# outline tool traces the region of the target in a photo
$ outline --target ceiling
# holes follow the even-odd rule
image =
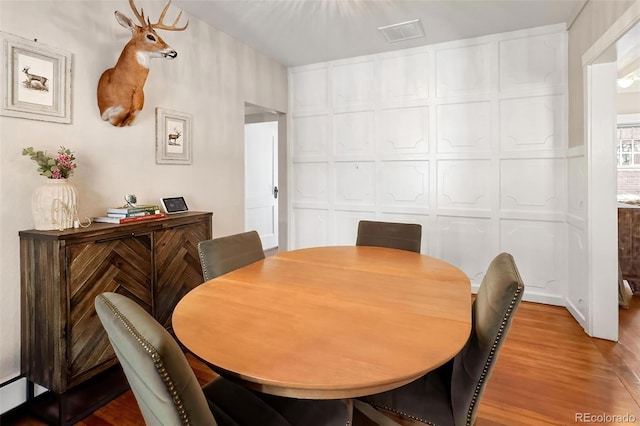
[[[560,23],[570,23],[588,0],[228,0],[175,0],[174,5],[225,33],[264,53],[286,66],[298,66],[431,44]],[[393,43],[388,43],[378,27],[409,21],[419,18],[425,31],[425,37]]]
[[[618,87],[618,93],[640,92],[640,23],[637,23],[623,36],[616,42],[616,50],[618,70],[618,78],[628,77],[631,76],[635,78],[634,83],[630,86],[626,88]]]

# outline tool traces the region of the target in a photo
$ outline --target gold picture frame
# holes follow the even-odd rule
[[[2,83],[2,103],[0,107],[0,115],[27,119],[47,121],[67,124],[71,123],[71,80],[72,54],[67,51],[49,46],[4,32],[0,32],[2,69],[5,79]]]
[[[158,107],[156,110],[156,164],[179,164],[190,165],[192,161],[191,120],[191,114],[180,112]]]

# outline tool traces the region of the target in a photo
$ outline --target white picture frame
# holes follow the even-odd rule
[[[4,32],[0,32],[2,69],[4,77],[2,84],[2,92],[0,110],[0,115],[28,119],[54,122],[67,124],[71,124],[71,82],[72,54],[67,51],[49,46]]]
[[[190,114],[157,107],[156,110],[156,164],[177,164],[190,165],[192,162],[191,119]]]

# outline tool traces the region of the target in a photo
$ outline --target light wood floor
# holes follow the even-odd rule
[[[630,414],[640,421],[640,298],[634,295],[631,310],[620,310],[620,339],[618,343],[589,338],[564,308],[528,303],[523,303],[514,318],[513,325],[500,354],[480,405],[478,425],[508,425],[575,424],[577,413],[621,415]]]
[[[561,425],[576,424],[576,413],[589,413],[593,415],[632,415],[640,423],[640,296],[634,296],[629,310],[620,310],[620,339],[618,343],[589,338],[564,308],[523,302],[514,318],[513,325],[502,349],[480,405],[477,425]],[[133,394],[129,391],[85,419],[79,425],[96,426],[144,425]],[[189,355],[189,360],[199,380],[204,383],[214,377],[213,372]],[[43,425],[38,421],[25,415],[10,418],[2,418],[2,425]]]

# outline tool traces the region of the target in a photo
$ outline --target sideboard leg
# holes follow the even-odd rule
[[[26,400],[27,402],[33,399],[35,394],[35,387],[34,382],[28,379],[26,379]]]

